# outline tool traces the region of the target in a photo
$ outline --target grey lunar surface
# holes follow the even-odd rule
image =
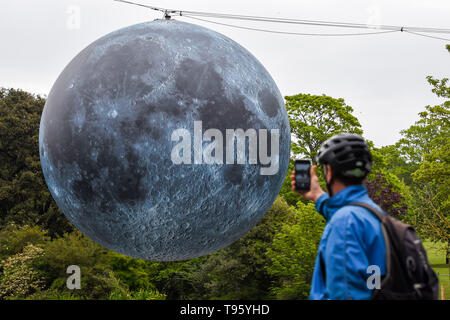
[[[158,20],[128,27],[111,33],[94,42],[78,54],[63,71],[52,88],[45,106],[41,120],[39,140],[41,164],[48,187],[58,206],[72,223],[86,235],[104,247],[129,256],[156,261],[183,260],[211,253],[230,244],[248,232],[263,216],[270,207],[279,192],[288,167],[290,144],[289,124],[282,96],[270,75],[254,56],[241,46],[223,35],[199,26],[172,20]],[[218,128],[225,136],[225,129],[280,129],[279,171],[274,175],[260,175],[261,164],[173,164],[170,157],[172,148],[177,143],[170,140],[174,129],[185,128],[193,134],[193,127],[196,120],[203,120],[203,129]]]

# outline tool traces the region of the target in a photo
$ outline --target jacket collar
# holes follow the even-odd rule
[[[368,198],[367,190],[364,185],[354,185],[345,188],[334,195],[328,199],[327,204],[327,208],[326,219],[330,220],[333,214],[338,210],[344,206],[354,202],[367,202]]]

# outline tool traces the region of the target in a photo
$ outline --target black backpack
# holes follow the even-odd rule
[[[425,250],[413,227],[402,222],[388,215],[384,215],[368,205],[363,203],[352,203],[351,205],[361,206],[367,209],[375,215],[380,221],[384,239],[386,246],[386,274],[381,281],[380,289],[374,289],[372,299],[377,300],[438,300],[438,279],[435,273],[429,264]]]

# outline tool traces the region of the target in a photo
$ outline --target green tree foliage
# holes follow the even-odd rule
[[[55,289],[46,289],[44,290],[40,290],[35,292],[35,293],[28,295],[25,297],[10,297],[9,299],[14,300],[12,299],[29,300],[81,300],[82,298],[73,294],[73,292],[68,290],[63,291],[59,291]]]
[[[108,250],[98,245],[77,231],[52,239],[46,236],[46,232],[37,227],[9,225],[0,232],[0,251],[2,255],[0,266],[0,288],[3,298],[50,299],[117,299],[121,297],[125,299],[161,299],[166,296],[160,294],[152,282],[158,271],[153,262],[127,257]],[[69,265],[76,265],[80,267],[81,273],[81,289],[72,291],[66,288],[66,281],[69,276],[66,272]]]
[[[307,94],[298,94],[293,96],[285,96],[286,106],[290,121],[291,133],[293,137],[291,149],[294,154],[304,156],[315,161],[315,156],[321,144],[333,135],[342,132],[349,132],[358,134],[362,134],[361,126],[357,118],[352,115],[353,108],[345,104],[343,98],[337,99],[324,95],[320,96]]]
[[[414,191],[414,196],[411,201],[413,213],[410,218],[410,222],[421,236],[433,242],[440,242],[448,244],[448,248],[450,251],[450,223],[449,212],[441,211],[440,203],[436,199],[436,189],[425,184],[422,188],[416,188]]]
[[[0,278],[0,299],[11,298],[11,297],[22,298],[43,288],[44,282],[39,273],[32,265],[33,261],[43,254],[43,249],[39,247],[29,244],[21,252],[11,256],[1,262],[2,268],[2,274]]]
[[[164,269],[163,263],[152,262],[126,256],[112,251],[108,251],[107,256],[107,265],[114,271],[114,275],[118,280],[127,285],[128,289],[132,291],[144,289],[147,290],[152,290],[156,288],[153,283],[160,274],[161,269]]]
[[[187,299],[195,290],[193,288],[189,270],[196,270],[196,266],[200,260],[205,258],[191,259],[187,261],[173,262],[154,262],[130,257],[109,251],[107,257],[108,260],[107,264],[113,271],[115,277],[129,289],[130,293],[130,297],[134,297],[135,292],[142,292],[142,294],[154,292],[159,292],[169,299]]]
[[[38,224],[48,230],[50,235],[59,234],[72,230],[70,223],[65,219],[53,200],[46,186],[40,166],[38,144],[40,117],[45,103],[45,99],[20,90],[0,88],[0,214],[0,228],[11,222],[21,225],[27,224],[31,226]]]
[[[202,258],[198,263],[192,265],[188,276],[196,293],[189,298],[206,299],[263,299],[271,297],[269,289],[275,279],[267,272],[266,267],[271,261],[266,254],[267,249],[271,246],[274,238],[284,225],[293,223],[295,211],[283,198],[278,197],[263,219],[245,236],[226,248]]]
[[[384,146],[378,149],[377,150],[381,153],[384,160],[384,166],[383,171],[391,173],[396,176],[406,184],[409,185],[413,182],[411,174],[414,169],[406,160],[402,155],[402,153],[399,147],[399,143],[397,143],[392,145]]]
[[[160,293],[156,290],[149,290],[139,289],[138,291],[132,292],[128,290],[117,292],[118,291],[113,291],[110,295],[108,299],[113,300],[163,300],[167,299],[165,295]]]
[[[400,149],[401,153],[411,167],[412,172],[416,171],[423,160],[425,155],[430,153],[434,150],[448,144],[450,137],[450,86],[448,86],[448,78],[438,79],[431,76],[427,76],[427,81],[432,87],[432,92],[441,98],[446,99],[441,105],[431,106],[426,106],[424,111],[419,113],[419,120],[408,129],[401,131],[403,137],[397,145]],[[450,45],[446,45],[446,49],[450,52]]]
[[[449,189],[450,179],[450,88],[447,78],[439,80],[428,75],[427,80],[432,87],[432,92],[445,100],[442,104],[434,106],[426,106],[424,111],[419,113],[419,120],[409,128],[402,131],[403,138],[399,142],[401,152],[410,167],[412,180],[413,206],[413,220],[418,231],[431,240],[436,241],[444,241],[450,245],[450,193]],[[450,53],[450,46],[446,48]]]
[[[294,206],[295,206],[297,202],[302,201],[306,202],[303,197],[302,197],[297,193],[293,191],[292,190],[291,185],[291,181],[292,181],[290,177],[292,172],[294,169],[294,161],[290,160],[288,168],[285,179],[281,188],[279,195],[283,197],[289,205]]]
[[[406,183],[410,192],[404,192],[407,197],[409,193],[408,222],[414,225],[415,229],[421,236],[433,241],[448,243],[448,247],[450,251],[450,192],[448,186],[450,182],[450,168],[449,164],[450,156],[450,87],[448,83],[448,78],[438,79],[428,76],[427,81],[432,87],[432,92],[444,100],[442,104],[434,106],[426,106],[424,111],[419,113],[419,119],[407,129],[401,131],[402,137],[395,145],[384,147],[380,149],[387,161],[386,171],[394,174]],[[450,45],[445,48],[450,52]]]
[[[414,181],[422,185],[427,185],[435,189],[435,193],[434,197],[437,203],[439,203],[439,208],[441,212],[450,212],[450,192],[449,188],[450,184],[450,138],[444,145],[442,145],[424,156],[424,160],[420,165],[419,169],[413,174]]]
[[[98,299],[109,295],[112,289],[110,285],[109,277],[111,269],[107,264],[107,256],[108,250],[100,246],[80,233],[78,230],[55,239],[44,244],[44,254],[36,261],[36,266],[40,271],[46,282],[46,287],[63,291],[67,291],[66,282],[68,275],[66,272],[68,266],[73,265],[79,266],[81,271],[81,290],[73,290],[73,294],[82,298],[89,298]]]
[[[428,81],[433,87],[432,91],[440,97],[447,99],[443,104],[432,107],[427,106],[426,111],[419,114],[420,120],[407,130],[414,136],[416,140],[423,140],[426,149],[420,151],[421,161],[418,168],[412,175],[415,182],[422,186],[425,184],[436,189],[435,200],[439,202],[440,212],[450,212],[450,192],[448,187],[450,183],[450,86],[447,85],[448,78],[437,80],[431,77],[427,77]],[[450,47],[446,48],[450,51]]]
[[[347,105],[343,99],[337,99],[324,95],[297,94],[297,95],[285,97],[287,110],[289,118],[292,138],[291,149],[295,156],[303,157],[309,159],[314,163],[316,154],[322,143],[332,136],[342,132],[349,132],[362,134],[361,126],[357,118],[352,115],[353,108]],[[300,196],[291,190],[291,182],[290,178],[291,172],[294,168],[293,160],[291,160],[287,174],[281,190],[280,195],[285,198],[289,205],[295,206],[298,201],[307,202]],[[318,172],[320,181],[324,184],[321,171]]]
[[[21,227],[19,227],[13,224],[9,224],[0,231],[0,260],[4,259],[8,257],[20,253],[28,245],[38,245],[42,244],[49,239],[46,235],[47,233],[46,231],[41,229],[39,226],[35,226],[31,227],[26,225]]]
[[[442,105],[432,106],[426,106],[424,111],[419,113],[419,120],[409,128],[401,131],[403,137],[399,142],[401,153],[406,159],[405,159],[414,171],[415,171],[423,160],[425,155],[431,153],[434,149],[439,147],[448,142],[450,134],[450,117],[450,101],[446,101]]]
[[[415,193],[415,198],[413,202],[416,222],[416,228],[430,240],[447,243],[450,250],[450,192],[449,188],[450,182],[450,138],[445,144],[433,150],[428,154],[424,155],[424,160],[417,171],[413,173],[414,180],[417,184],[414,189]]]
[[[276,279],[271,286],[271,292],[279,299],[307,299],[309,294],[317,249],[320,240],[324,225],[324,219],[316,211],[313,203],[305,204],[299,201],[297,210],[295,211],[294,222],[284,224],[281,230],[274,238],[272,246],[267,249],[267,257],[271,260],[266,266],[267,272]]]
[[[166,295],[160,293],[155,289],[145,289],[141,288],[135,291],[130,291],[128,285],[124,284],[115,276],[113,272],[109,272],[109,282],[113,289],[108,298],[108,299],[113,300],[165,300]]]

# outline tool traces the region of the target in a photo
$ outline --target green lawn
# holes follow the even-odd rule
[[[441,285],[445,286],[444,287],[445,300],[450,300],[450,276],[441,276],[444,275],[450,275],[450,266],[447,264],[445,264],[445,246],[442,244],[438,244],[425,241],[423,243],[425,248],[427,251],[427,255],[430,263],[436,274],[440,274],[439,279],[439,289],[440,287],[439,295],[439,299],[441,299]]]

